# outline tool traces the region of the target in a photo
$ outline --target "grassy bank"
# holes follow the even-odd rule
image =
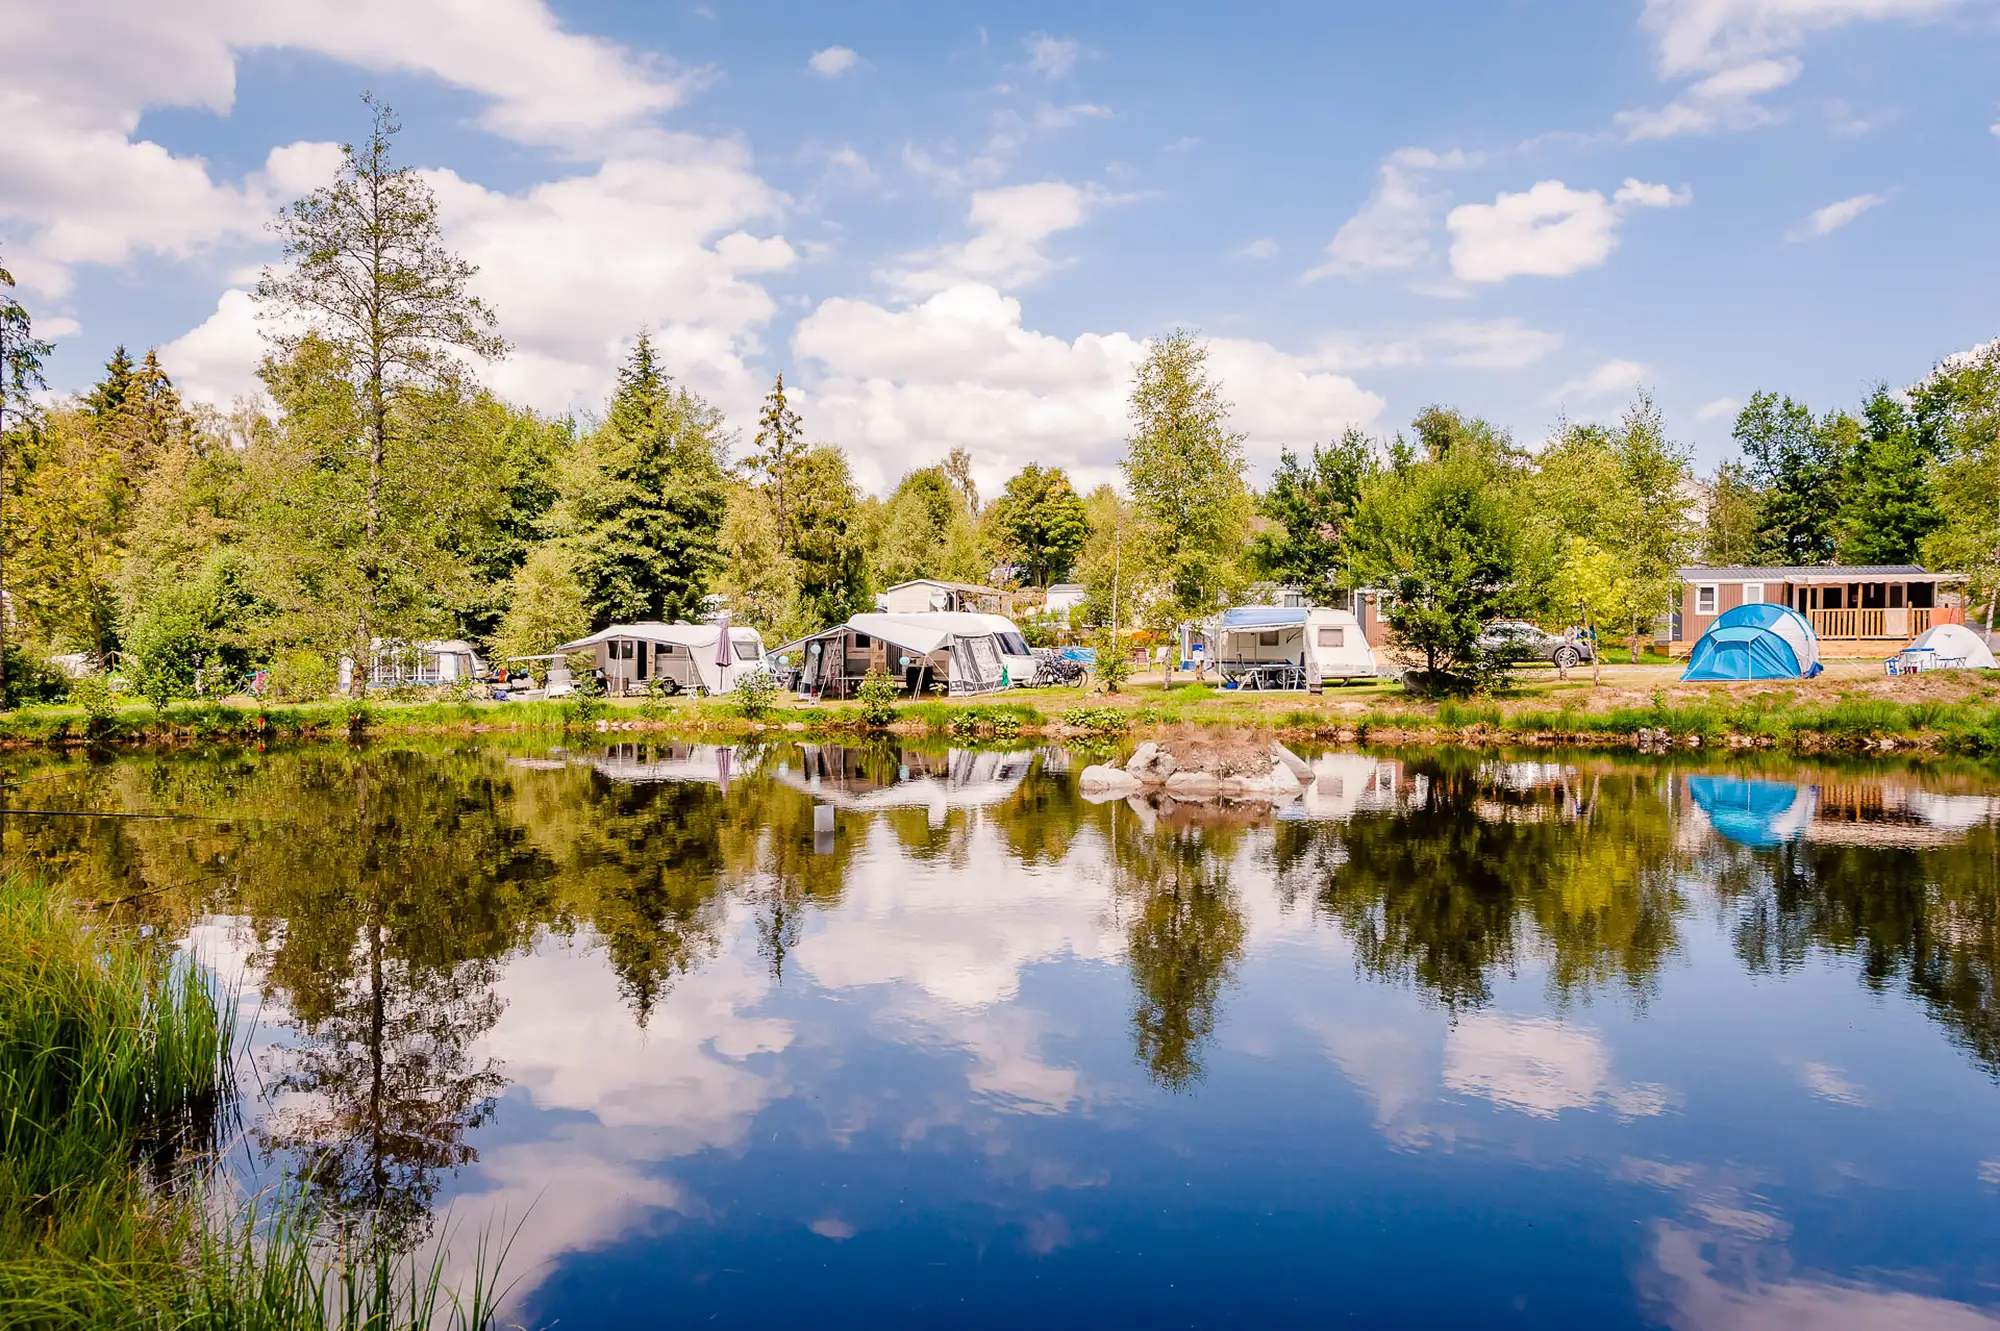
[[[1776,685],[1680,685],[1669,672],[1641,666],[1607,673],[1604,686],[1532,672],[1491,698],[1426,702],[1381,683],[1316,695],[1243,693],[1202,684],[1142,681],[1115,695],[1072,689],[1025,690],[971,700],[910,700],[875,715],[857,702],[801,703],[786,697],[752,714],[729,698],[632,701],[345,703],[262,705],[234,702],[169,708],[131,707],[94,718],[74,709],[23,709],[0,719],[0,745],[21,748],[266,741],[363,736],[470,735],[494,732],[565,734],[631,730],[731,738],[773,733],[836,736],[874,730],[955,739],[1142,734],[1177,725],[1261,729],[1296,738],[1382,744],[1521,744],[1649,748],[1703,745],[1813,752],[1879,750],[1976,756],[2000,755],[2000,680],[1973,671],[1894,679],[1860,672]]]
[[[491,1292],[480,1279],[463,1305],[441,1286],[439,1263],[414,1264],[382,1249],[366,1235],[340,1246],[323,1243],[309,1196],[294,1193],[260,1209],[232,1205],[209,1165],[234,1114],[232,1003],[185,954],[88,918],[44,883],[0,878],[0,1325],[11,1329],[123,1327],[260,1329],[484,1327],[492,1322]]]

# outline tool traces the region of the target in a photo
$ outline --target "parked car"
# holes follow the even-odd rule
[[[1489,623],[1476,642],[1483,651],[1504,652],[1517,661],[1546,661],[1569,669],[1592,658],[1592,647],[1584,638],[1570,639],[1525,621],[1502,620]]]

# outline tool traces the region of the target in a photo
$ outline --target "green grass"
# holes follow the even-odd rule
[[[444,1248],[426,1263],[392,1252],[371,1228],[331,1244],[308,1193],[292,1190],[260,1207],[219,1204],[211,1161],[235,1109],[233,995],[219,990],[196,962],[178,950],[91,919],[44,882],[0,877],[0,1325],[15,1331],[87,1327],[132,1327],[290,1331],[484,1328],[492,1323],[499,1295],[489,1278],[503,1256],[481,1246],[472,1287],[463,1298],[443,1284]]]

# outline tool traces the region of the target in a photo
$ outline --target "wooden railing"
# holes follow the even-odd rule
[[[1963,613],[1960,607],[1906,607],[1908,608],[1808,610],[1804,612],[1821,639],[1865,639],[1908,640],[1938,624],[1963,622]]]

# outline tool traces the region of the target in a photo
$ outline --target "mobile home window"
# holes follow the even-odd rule
[[[1279,631],[1261,631],[1258,635],[1258,644],[1262,647],[1273,647],[1279,645],[1280,635]]]
[[[1718,600],[1718,587],[1712,583],[1697,586],[1695,612],[1701,615],[1712,615],[1716,613]]]
[[[856,633],[853,637],[853,646],[857,649],[868,649],[871,645],[871,638],[865,634]]]
[[[1344,628],[1339,626],[1321,626],[1318,630],[1318,646],[1323,647],[1340,648],[1344,646]]]
[[[1765,586],[1761,583],[1745,583],[1743,587],[1743,604],[1755,604],[1762,603],[1765,599]]]
[[[632,660],[635,656],[635,643],[631,640],[621,640],[618,645],[618,656],[624,660]]]

